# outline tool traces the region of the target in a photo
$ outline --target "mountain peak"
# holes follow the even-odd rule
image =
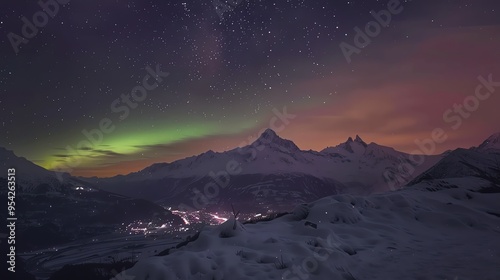
[[[13,151],[6,149],[8,148],[2,147],[0,145],[0,152],[6,153],[10,153]]]
[[[267,128],[261,135],[254,143],[258,145],[275,146],[281,147],[291,151],[298,151],[300,150],[292,141],[279,137],[274,130]]]
[[[477,149],[480,150],[486,150],[493,149],[500,150],[500,132],[492,135],[481,144]]]
[[[269,139],[274,139],[272,138],[278,137],[278,136],[275,131],[269,128],[268,128],[261,134],[260,138]]]
[[[351,138],[350,136],[344,144],[346,145],[350,145],[352,143],[356,143],[360,144],[365,147],[367,147],[367,144],[363,141],[359,135],[356,135],[355,139],[353,140],[352,136]]]
[[[8,160],[10,159],[17,158],[17,157],[13,151],[8,149],[4,147],[0,147],[0,158]],[[22,159],[24,159],[23,157]]]
[[[358,134],[357,136],[356,134],[356,137],[354,141],[355,142],[359,143],[365,147],[367,147],[366,141],[365,143]]]

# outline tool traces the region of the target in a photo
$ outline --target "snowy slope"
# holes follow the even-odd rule
[[[446,156],[431,168],[414,179],[409,184],[415,184],[427,179],[458,178],[468,177],[472,176],[482,178],[496,183],[500,183],[500,134],[497,134],[490,137],[477,148],[474,147],[470,149],[457,149],[446,154]]]
[[[500,258],[500,186],[491,191],[491,182],[482,179],[470,178],[428,181],[396,192],[367,196],[340,195],[327,197],[305,205],[298,206],[293,213],[269,222],[242,225],[231,220],[219,226],[207,227],[200,234],[198,239],[179,249],[172,249],[169,255],[142,260],[132,268],[120,274],[114,279],[155,280],[194,279],[204,280],[297,279],[333,280],[338,279],[376,280],[397,279],[500,279],[498,265]]]

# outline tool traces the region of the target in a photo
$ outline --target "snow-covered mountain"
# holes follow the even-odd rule
[[[366,144],[358,135],[355,139],[349,138],[346,142],[334,147],[328,147],[320,152],[329,156],[342,159],[339,163],[338,161],[332,166],[335,171],[330,174],[342,182],[349,185],[361,185],[375,192],[391,191],[400,188],[413,178],[417,176],[432,166],[441,159],[442,155],[431,155],[429,156],[421,155],[423,163],[418,164],[412,161],[411,155],[396,150],[390,147],[382,146],[375,143]],[[389,182],[387,181],[394,178],[388,175],[396,176],[400,180],[393,180]],[[405,166],[411,166],[411,171],[405,169]]]
[[[327,148],[319,152],[300,150],[292,141],[280,138],[273,130],[268,129],[251,145],[220,153],[211,151],[195,156],[169,163],[157,163],[138,172],[106,179],[92,178],[86,180],[104,187],[108,190],[130,196],[154,200],[167,205],[182,203],[192,204],[193,198],[209,184],[215,182],[221,187],[218,194],[209,200],[217,205],[233,203],[241,198],[247,201],[249,197],[258,199],[262,204],[280,202],[297,203],[299,198],[307,201],[338,193],[365,193],[381,192],[400,187],[406,182],[388,183],[386,173],[399,174],[402,164],[408,164],[414,167],[414,171],[407,176],[408,181],[426,170],[441,158],[438,156],[424,156],[425,164],[417,165],[410,161],[410,155],[375,143],[366,144],[359,136],[337,146]]]
[[[453,178],[476,177],[491,181],[495,183],[500,183],[500,133],[491,136],[478,147],[474,147],[469,149],[457,149],[448,153],[440,161],[425,172],[418,176],[408,184],[412,185],[427,180],[434,179]]]
[[[172,178],[203,177],[210,173],[225,170],[228,162],[236,161],[241,169],[238,175],[251,174],[301,173],[323,178],[333,178],[347,184],[352,183],[363,183],[370,181],[369,185],[373,185],[373,178],[377,182],[384,179],[381,175],[385,169],[397,168],[400,163],[408,159],[410,155],[375,143],[367,144],[358,136],[353,141],[351,137],[346,142],[334,147],[326,148],[320,152],[300,150],[292,141],[280,138],[273,130],[268,129],[253,143],[247,146],[220,153],[209,151],[200,155],[187,158],[170,163],[157,163],[138,172],[123,176],[113,177],[111,181],[125,177],[129,180],[161,179],[167,177]],[[431,157],[422,169],[432,166],[440,156]],[[375,170],[367,179],[366,170]]]
[[[497,154],[500,150],[500,132],[495,134],[494,134],[491,136],[475,149],[479,150],[477,151],[487,152],[491,151],[493,152],[497,152]]]
[[[23,187],[23,191],[29,192],[36,191],[42,188],[46,191],[50,191],[59,190],[63,184],[77,186],[84,186],[88,184],[80,180],[80,179],[73,177],[66,173],[60,174],[61,178],[58,178],[58,176],[55,172],[47,170],[35,164],[23,157],[16,156],[13,151],[0,147],[0,169],[5,170],[12,168],[16,169],[16,181],[18,185]],[[7,173],[5,172],[0,173],[0,178],[7,178]]]

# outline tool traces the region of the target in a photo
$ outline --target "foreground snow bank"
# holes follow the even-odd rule
[[[331,196],[306,205],[299,206],[290,214],[269,222],[247,225],[229,223],[204,229],[197,240],[162,257],[153,257],[139,262],[132,268],[119,275],[114,279],[155,280],[188,279],[218,280],[269,279],[358,279],[500,279],[500,193],[491,192],[491,183],[477,179],[450,179],[423,183],[398,192],[363,197],[346,195]],[[490,187],[489,193],[478,191],[483,187]]]

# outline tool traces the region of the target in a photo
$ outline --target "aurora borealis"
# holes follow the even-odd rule
[[[34,1],[5,1],[0,4],[0,100],[1,132],[0,145],[46,168],[51,168],[71,158],[80,162],[72,170],[72,175],[109,176],[137,171],[155,162],[168,162],[211,150],[223,151],[251,141],[267,126],[274,115],[273,110],[285,110],[296,116],[279,134],[294,141],[300,148],[318,150],[340,143],[357,133],[367,142],[374,142],[408,152],[415,149],[415,140],[428,137],[434,128],[443,128],[450,137],[437,147],[437,152],[476,145],[493,133],[500,131],[499,117],[500,87],[468,115],[461,116],[462,124],[456,129],[443,119],[443,114],[475,93],[480,77],[492,76],[494,81],[500,81],[500,6],[497,1],[400,1],[404,8],[378,36],[348,63],[339,47],[342,42],[352,43],[356,27],[363,27],[373,19],[370,11],[384,9],[389,1],[303,1],[243,1],[220,18],[211,0],[192,1],[148,0],[86,1],[71,0],[57,11],[29,42],[20,44],[18,54],[13,50],[8,33],[22,35],[23,17],[30,19],[42,8]],[[157,66],[170,74],[121,120],[110,104],[143,83],[147,66]],[[104,135],[99,145],[72,151],[85,137],[82,131],[96,129],[104,118],[109,118],[115,129]]]

